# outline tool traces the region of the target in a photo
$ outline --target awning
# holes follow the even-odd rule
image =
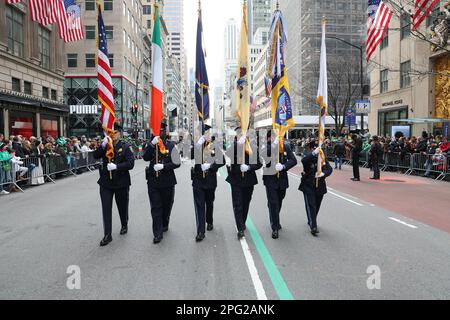
[[[69,108],[67,105],[61,104],[55,104],[46,102],[42,102],[35,100],[25,98],[6,94],[0,93],[0,101],[26,106],[39,107],[55,111],[67,113],[69,112]]]
[[[443,123],[450,122],[450,119],[446,119],[430,118],[417,118],[413,119],[406,119],[390,120],[387,122],[400,122],[410,124],[438,124]]]

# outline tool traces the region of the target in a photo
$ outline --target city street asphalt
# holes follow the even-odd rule
[[[0,299],[77,299],[226,300],[289,299],[301,300],[322,299],[450,299],[450,236],[448,232],[402,214],[357,197],[350,193],[352,187],[346,188],[345,193],[330,183],[333,189],[325,198],[319,217],[320,237],[313,238],[308,229],[303,196],[298,190],[300,167],[290,174],[290,186],[281,214],[282,230],[278,241],[271,238],[266,196],[260,175],[251,206],[246,238],[242,243],[237,239],[229,186],[225,181],[226,170],[221,170],[215,205],[215,228],[202,243],[195,243],[196,231],[189,163],[185,163],[176,173],[178,181],[170,229],[160,245],[152,244],[151,217],[143,161],[137,161],[132,174],[132,185],[130,193],[129,235],[119,236],[120,224],[117,209],[113,213],[113,241],[108,247],[99,247],[103,232],[97,172],[71,177],[18,193],[0,198]],[[66,284],[69,276],[67,270],[69,266],[79,266],[81,273],[81,289],[69,290]],[[380,268],[379,289],[369,289],[371,271]],[[345,166],[344,172],[336,173],[348,181],[351,168]],[[424,217],[428,214],[425,193],[422,210]],[[384,189],[381,184],[378,192],[383,195]],[[446,194],[450,196],[448,184]]]

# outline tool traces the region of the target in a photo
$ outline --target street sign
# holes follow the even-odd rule
[[[371,110],[371,105],[369,101],[367,100],[359,100],[355,102],[355,110],[356,114],[369,114]]]

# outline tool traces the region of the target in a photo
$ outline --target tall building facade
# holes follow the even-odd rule
[[[448,128],[450,121],[450,53],[449,55],[450,41],[443,45],[447,49],[433,48],[428,41],[434,41],[431,37],[426,41],[415,36],[410,29],[411,23],[409,15],[394,14],[391,24],[390,29],[372,58],[375,63],[371,63],[370,71],[371,85],[371,112],[369,116],[369,127],[372,134],[392,136],[397,131],[408,132],[412,136],[420,136],[423,131],[439,134],[449,135]],[[420,33],[426,35],[431,34],[431,27],[445,19],[450,19],[450,8],[444,9],[444,2],[440,1],[442,6],[436,6],[431,16],[420,27]],[[407,9],[413,9],[410,5]]]
[[[235,118],[233,108],[234,92],[235,82],[238,63],[238,54],[239,28],[235,19],[232,18],[227,21],[227,24],[224,33],[224,98],[224,103],[225,109],[223,118],[225,118],[224,126],[232,126],[231,122],[233,122]]]
[[[285,0],[280,2],[280,8],[283,13],[288,31],[287,70],[291,86],[291,97],[295,115],[316,115],[318,110],[314,103],[318,85],[320,49],[321,43],[321,22],[324,16],[327,20],[327,52],[329,65],[341,60],[354,61],[357,70],[359,70],[359,50],[331,37],[339,38],[358,46],[364,46],[367,16],[367,0],[337,0],[333,1],[325,0]],[[353,85],[360,87],[359,72],[356,73]]]
[[[22,135],[28,138],[32,136],[42,137],[51,136],[55,137],[66,134],[66,127],[69,108],[63,101],[64,70],[63,56],[64,44],[59,38],[56,25],[45,27],[31,20],[28,1],[16,4],[7,4],[1,0],[0,5],[0,132],[6,135]]]
[[[247,18],[249,42],[250,44],[254,44],[254,37],[260,28],[270,28],[271,20],[272,15],[274,7],[274,0],[248,0],[247,5]]]
[[[151,40],[144,23],[142,0],[122,0],[120,1],[104,1],[103,17],[106,31],[111,68],[116,112],[116,117],[123,125],[125,134],[130,134],[138,130],[142,138],[149,129],[149,113],[151,69],[151,61],[150,56]],[[66,70],[65,91],[65,98],[72,111],[69,120],[70,134],[76,135],[85,134],[91,136],[99,134],[99,104],[97,94],[96,47],[97,21],[97,10],[94,0],[86,0],[81,3],[81,14],[84,20],[85,32],[85,40],[67,45],[64,60],[64,65]],[[133,113],[136,109],[137,116]]]

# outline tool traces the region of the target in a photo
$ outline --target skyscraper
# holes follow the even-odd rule
[[[248,0],[247,6],[248,28],[249,43],[254,45],[254,37],[260,28],[270,28],[272,13],[274,8],[273,3],[274,5],[274,0]]]
[[[360,87],[359,66],[359,50],[335,38],[341,39],[358,46],[364,45],[367,14],[367,0],[339,0],[332,2],[328,0],[282,0],[280,4],[288,31],[287,69],[291,85],[291,97],[295,115],[310,115],[318,112],[314,102],[317,91],[318,77],[318,68],[320,52],[321,34],[321,21],[324,16],[327,20],[327,51],[329,67],[338,60],[354,61],[356,72],[353,85]]]

